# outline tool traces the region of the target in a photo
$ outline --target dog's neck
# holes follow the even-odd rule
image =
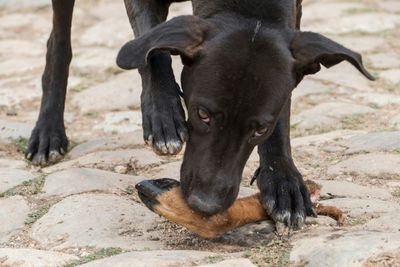
[[[296,0],[272,0],[274,1],[256,0],[249,1],[241,0],[216,0],[212,1],[196,0],[192,0],[193,6],[193,14],[204,18],[209,18],[218,15],[224,15],[226,14],[243,17],[249,19],[255,19],[263,22],[266,24],[276,25],[273,27],[293,28],[295,27],[296,19]]]

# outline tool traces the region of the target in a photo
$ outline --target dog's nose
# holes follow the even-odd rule
[[[221,203],[221,201],[209,196],[207,196],[201,193],[192,192],[189,197],[188,196],[187,202],[190,207],[196,211],[201,213],[207,216],[210,216],[218,213],[223,210],[223,206]]]

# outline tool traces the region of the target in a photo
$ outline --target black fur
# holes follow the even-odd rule
[[[241,176],[246,162],[254,147],[258,146],[260,165],[256,178],[265,208],[270,212],[275,220],[296,227],[301,226],[306,214],[313,215],[310,198],[302,177],[293,162],[290,144],[290,94],[304,76],[318,72],[321,64],[328,68],[346,59],[370,79],[374,79],[363,67],[360,55],[319,34],[300,32],[301,0],[193,0],[194,16],[181,16],[164,23],[171,1],[161,0],[125,0],[126,8],[136,39],[127,43],[120,51],[117,62],[120,67],[127,69],[138,68],[143,80],[142,105],[144,139],[160,154],[176,154],[181,150],[183,142],[187,141],[181,172],[181,182],[183,194],[191,207],[205,214],[214,214],[228,208],[237,197]],[[53,1],[54,13],[53,31],[49,41],[48,58],[43,80],[44,91],[40,116],[36,127],[33,132],[27,156],[39,165],[57,160],[59,155],[53,160],[51,154],[54,150],[60,154],[66,149],[67,142],[62,118],[68,65],[71,57],[69,32],[73,3],[73,1]],[[172,71],[170,54],[180,55],[184,66],[181,83],[188,116],[186,121],[180,99],[180,91]],[[210,118],[205,120],[199,116],[199,110]],[[262,136],[254,136],[258,129]]]

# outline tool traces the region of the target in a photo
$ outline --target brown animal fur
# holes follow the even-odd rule
[[[174,222],[187,228],[200,236],[208,238],[213,238],[221,235],[228,231],[249,223],[271,219],[263,207],[260,201],[260,193],[254,195],[236,200],[232,206],[227,210],[219,214],[208,217],[205,217],[191,209],[183,199],[180,187],[175,187],[157,197],[158,204],[153,207],[154,212]],[[317,203],[322,186],[310,181],[306,183],[311,193],[312,200],[315,208],[318,214],[329,216],[336,219],[340,225],[345,222],[345,216],[342,211],[335,207],[321,205]]]

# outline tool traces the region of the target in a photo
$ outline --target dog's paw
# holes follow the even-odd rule
[[[278,225],[284,225],[292,229],[298,229],[302,227],[305,221],[305,216],[316,216],[316,213],[314,209],[310,198],[310,194],[299,172],[291,164],[286,164],[284,160],[280,161],[275,159],[273,166],[262,166],[257,172],[257,183],[260,190],[262,204],[267,212]]]
[[[144,137],[146,144],[150,145],[157,154],[162,155],[174,155],[179,153],[183,147],[183,143],[188,140],[188,133],[185,120],[185,115],[182,106],[180,98],[178,93],[174,94],[164,95],[142,95],[142,105],[143,123]]]
[[[61,160],[67,151],[68,147],[68,139],[66,135],[64,126],[57,123],[53,123],[50,121],[43,120],[39,120],[36,125],[31,134],[27,150],[25,154],[26,158],[32,162],[32,164],[39,166],[46,166],[57,162]]]

